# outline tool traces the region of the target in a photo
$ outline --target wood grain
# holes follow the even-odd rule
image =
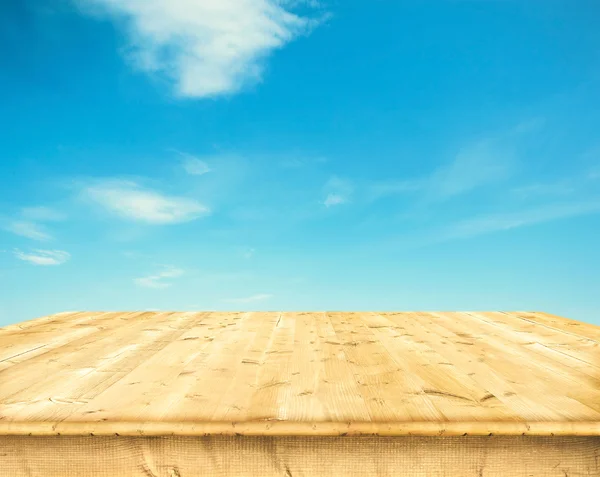
[[[161,438],[112,436],[100,437],[83,436],[73,437],[56,437],[0,436],[0,452],[3,474],[12,477],[113,477],[117,476],[140,477],[245,477],[249,476],[276,477],[304,476],[385,477],[401,476],[406,477],[597,477],[600,473],[600,437],[540,437],[506,436],[450,438],[444,437],[243,437],[233,436],[165,437]]]
[[[0,329],[0,435],[174,435],[235,434],[262,435],[471,435],[537,435],[600,436],[600,328],[539,312],[75,312],[49,316]]]

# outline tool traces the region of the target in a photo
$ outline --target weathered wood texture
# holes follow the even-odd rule
[[[206,476],[233,477],[363,477],[367,476],[388,477],[596,477],[600,475],[600,441],[598,437],[531,437],[527,436],[471,437],[282,437],[271,436],[255,437],[214,436],[204,437],[125,437],[55,436],[43,437],[7,436],[0,440],[0,475],[14,477],[202,477]]]
[[[237,434],[262,435],[465,435],[531,435],[600,436],[600,328],[538,312],[413,312],[391,313],[359,312],[256,313],[232,312],[150,312],[94,313],[80,312],[54,315],[0,329],[0,435],[86,435],[170,435]]]

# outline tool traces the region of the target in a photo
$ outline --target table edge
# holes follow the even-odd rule
[[[0,436],[49,436],[54,435],[77,436],[89,435],[100,436],[204,436],[212,435],[269,436],[359,436],[363,435],[394,436],[499,436],[503,435],[546,436],[600,436],[600,421],[494,422],[324,422],[258,421],[234,422],[157,422],[110,421],[96,422],[70,422],[0,421]]]

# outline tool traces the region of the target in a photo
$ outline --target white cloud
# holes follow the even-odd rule
[[[212,171],[208,163],[191,154],[176,150],[172,150],[182,157],[181,165],[188,175],[203,175]]]
[[[234,303],[250,303],[259,301],[263,301],[269,299],[273,297],[273,295],[269,294],[258,294],[251,296],[242,298],[228,299],[224,300],[225,302]]]
[[[324,157],[302,158],[293,157],[285,159],[280,162],[280,166],[284,168],[290,168],[295,169],[307,166],[313,164],[322,164],[328,162],[328,159]]]
[[[340,195],[331,193],[326,198],[323,203],[326,207],[332,207],[330,206],[340,205],[346,202],[346,199]]]
[[[289,168],[298,168],[302,167],[306,165],[306,161],[296,158],[290,158],[292,159],[287,159],[282,161],[280,164],[282,167]]]
[[[426,202],[444,201],[503,180],[508,178],[513,171],[515,157],[511,147],[513,142],[502,137],[479,140],[467,145],[459,151],[451,161],[434,169],[430,175],[424,177],[406,180],[386,180],[367,183],[364,189],[365,199],[373,201],[387,196],[412,192],[421,192],[420,199]],[[526,130],[524,122],[520,129]]]
[[[403,181],[399,180],[385,180],[381,181],[374,181],[368,184],[367,184],[365,192],[367,200],[376,200],[387,196],[412,192],[422,189],[424,184],[423,181],[411,180],[407,180]]]
[[[499,145],[496,141],[483,140],[460,150],[452,162],[437,169],[430,178],[426,186],[430,195],[443,199],[469,192],[474,189],[507,178],[510,172],[512,160],[512,155]]]
[[[180,269],[172,267],[166,267],[165,270],[156,274],[144,277],[134,279],[134,283],[141,287],[157,289],[162,289],[167,288],[171,286],[170,282],[165,281],[165,279],[177,278],[183,275],[184,271]]]
[[[57,250],[35,250],[29,253],[25,253],[15,249],[14,253],[17,258],[21,260],[26,261],[35,265],[47,266],[56,265],[61,265],[70,259],[70,255],[68,252]]]
[[[330,207],[343,204],[349,202],[349,198],[353,192],[353,184],[348,180],[333,176],[327,182],[323,188],[326,194],[326,199],[322,202],[325,207]]]
[[[533,133],[539,131],[545,127],[546,123],[546,117],[535,117],[524,121],[518,124],[514,129],[514,133],[519,134],[524,134]]]
[[[79,0],[79,4],[92,14],[107,13],[117,20],[125,20],[131,46],[130,55],[134,63],[139,69],[148,73],[160,73],[176,83],[176,93],[184,97],[208,97],[237,92],[247,85],[261,81],[264,60],[274,50],[282,47],[300,34],[308,32],[315,22],[284,9],[287,0]]]
[[[44,230],[44,228],[32,222],[26,221],[15,221],[10,223],[6,226],[6,230],[18,235],[34,240],[41,241],[47,241],[52,239],[52,236]]]
[[[35,207],[28,207],[21,209],[21,215],[29,220],[45,222],[43,221],[60,221],[66,218],[65,214],[51,208],[43,206],[39,206]]]
[[[121,217],[151,224],[171,224],[191,221],[210,213],[209,209],[193,199],[175,196],[167,196],[155,191],[144,189],[134,182],[118,181],[107,181],[83,188],[83,195]]]
[[[488,139],[472,143],[461,149],[451,161],[438,167],[429,175],[424,177],[404,180],[391,179],[368,181],[357,184],[356,195],[360,195],[360,199],[368,202],[372,202],[393,195],[420,192],[419,199],[426,202],[434,202],[447,200],[454,197],[508,178],[512,171],[514,157],[511,151],[497,140]],[[337,177],[332,177],[325,185],[324,190],[327,195],[323,204],[328,207],[347,203],[355,188],[351,182]]]
[[[191,175],[203,175],[211,171],[210,168],[206,162],[196,158],[188,158],[183,162],[183,166],[186,172]]]
[[[542,183],[532,184],[526,186],[518,187],[512,190],[512,193],[522,198],[528,198],[540,196],[553,196],[568,195],[576,192],[576,187],[568,182],[565,181],[560,183],[550,183],[546,184]]]
[[[249,247],[242,250],[242,254],[244,258],[248,259],[252,258],[255,254],[256,250],[253,248],[252,248]]]
[[[452,239],[465,238],[500,231],[513,229],[525,226],[533,225],[566,218],[600,213],[600,201],[585,202],[553,205],[511,213],[503,213],[477,217],[465,220],[452,225],[443,233],[437,238],[440,240],[447,240]]]

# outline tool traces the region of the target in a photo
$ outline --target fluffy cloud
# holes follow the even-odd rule
[[[293,13],[288,9],[293,2],[283,0],[78,0],[79,5],[90,14],[102,15],[107,14],[125,26],[130,42],[129,56],[137,68],[148,73],[162,73],[175,83],[178,95],[185,97],[208,97],[237,92],[245,86],[261,80],[265,58],[273,51],[282,47],[299,35],[305,33],[314,25],[313,21]]]

